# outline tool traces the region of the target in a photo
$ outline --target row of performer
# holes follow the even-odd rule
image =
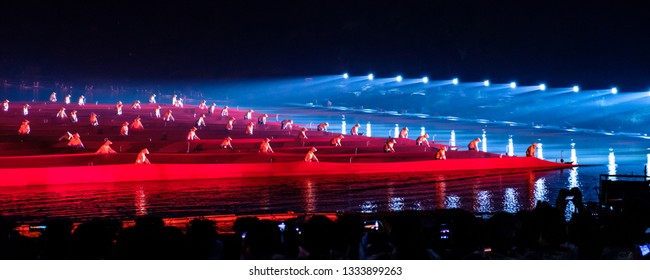
[[[139,116],[134,119],[132,123],[124,122],[120,130],[120,134],[124,136],[128,136],[130,130],[140,130],[145,129]],[[200,128],[206,126],[206,114],[201,114],[195,122],[194,127],[189,130],[186,140],[201,140],[195,132]],[[155,118],[162,118],[165,123],[175,121],[172,110],[168,110],[165,114],[161,116],[161,105],[156,105],[154,112]],[[77,110],[71,111],[69,117],[64,106],[57,112],[56,117],[62,119],[69,119],[73,123],[78,123]],[[216,106],[214,102],[209,107],[204,99],[199,105],[199,109],[207,110],[208,115],[214,114]],[[29,134],[31,130],[29,126],[29,121],[24,119],[18,131],[19,134]],[[416,144],[430,146],[428,139],[428,134],[424,134],[416,138]],[[292,130],[293,120],[283,120],[280,124],[281,130]],[[468,150],[478,151],[478,145],[481,141],[479,137],[468,143]],[[225,125],[225,129],[230,131],[234,129],[235,118],[230,116]],[[92,113],[91,112],[89,120],[92,126],[99,126],[98,114]],[[261,125],[267,125],[268,114],[262,114],[258,116],[257,123]],[[245,132],[246,135],[252,135],[256,123],[250,122],[246,125]],[[535,157],[536,143],[533,143],[526,151],[526,156]],[[390,138],[385,145],[384,152],[394,152],[393,144],[390,143],[395,140]],[[333,138],[330,142],[333,146],[340,146],[343,135],[340,135]],[[327,132],[329,123],[325,122],[317,125],[317,131]],[[360,135],[359,130],[360,124],[356,123],[350,130],[350,135]],[[399,133],[398,138],[408,138],[408,128],[404,126]],[[303,141],[307,140],[306,128],[302,128],[299,133],[298,138]],[[183,107],[181,99],[175,96],[172,98],[174,107]],[[244,121],[252,119],[253,110],[249,109],[243,116]],[[119,100],[116,105],[117,114],[121,116],[123,104]],[[131,107],[133,110],[141,109],[140,101],[136,100]],[[23,107],[23,113],[26,117],[29,113],[30,105],[26,103]],[[224,106],[221,112],[221,116],[225,117],[229,116],[228,110],[228,106]],[[8,112],[9,106],[9,100],[3,101],[3,110]],[[50,97],[50,102],[57,102],[56,94],[54,91]],[[79,105],[85,104],[85,97],[82,95],[79,100]],[[155,94],[152,95],[149,102],[155,104]],[[67,95],[65,100],[68,104],[70,96]],[[443,152],[440,158],[444,158],[444,147]]]
[[[132,123],[124,122],[120,130],[121,135],[128,136],[129,129],[138,130],[144,129],[140,117],[136,117]],[[69,140],[68,146],[73,147],[84,147],[76,133],[77,137],[72,137],[73,135],[69,132],[67,132]],[[30,133],[31,129],[28,120],[24,120],[17,133],[25,135]],[[200,140],[196,132],[198,127],[192,127],[185,138],[189,141]],[[384,152],[395,152],[394,146],[396,139],[391,138],[384,144]],[[425,145],[429,148],[428,134],[420,135],[416,140],[416,145]],[[473,151],[479,151],[478,146],[482,139],[477,138],[468,143],[468,150]],[[341,134],[331,139],[329,143],[333,146],[341,146],[342,139],[344,139],[344,135]],[[526,150],[526,156],[531,157],[535,157],[536,147],[536,143],[532,143]],[[306,134],[307,128],[302,127],[298,135],[298,140],[305,141],[308,139]],[[271,140],[263,142],[259,152],[273,152],[269,144],[267,144]],[[231,138],[227,137],[220,146],[225,149],[229,148],[232,149]],[[254,125],[251,121],[246,129],[246,135],[252,135]],[[444,147],[439,150],[441,154],[436,156],[437,159],[446,159],[444,152],[448,149]],[[94,117],[96,122],[96,117],[93,112],[91,116],[91,124]],[[358,123],[352,128],[359,127]],[[321,125],[326,126],[327,122]]]
[[[68,146],[76,148],[85,148],[78,133],[73,134],[69,132],[61,138],[68,138],[69,140]],[[105,139],[103,145],[94,153],[99,154],[113,154],[118,153],[110,146],[113,144],[109,139]],[[136,158],[135,164],[149,164],[151,163],[147,157],[149,153],[148,149],[144,147],[138,154]],[[272,141],[268,138],[265,138],[260,145],[259,153],[273,153],[270,143]],[[304,157],[304,162],[317,162],[319,161],[315,153],[317,151],[316,147],[311,147],[311,148]],[[435,158],[439,160],[446,160],[446,154],[447,148],[443,146],[437,151]],[[226,137],[220,145],[221,148],[226,149],[232,149],[232,137]],[[387,152],[394,152],[393,144],[397,143],[395,139],[391,139],[386,142],[384,150]]]
[[[68,132],[58,140],[69,140],[67,146],[75,148],[85,148],[78,133],[73,134]],[[265,138],[260,145],[259,152],[262,153],[273,153],[270,143],[272,141],[268,138]],[[394,147],[397,142],[395,138],[391,138],[386,141],[383,150],[384,152],[389,153],[396,152]],[[109,147],[111,143],[107,138],[105,144],[95,153],[114,153],[116,152]],[[223,149],[229,149],[233,150],[232,141],[232,137],[226,137],[219,146]],[[342,135],[338,135],[330,140],[330,145],[337,147],[341,147],[341,141],[345,137]],[[441,160],[445,160],[447,148],[446,146],[442,146],[437,152],[435,158]],[[187,140],[201,140],[196,134],[197,129],[193,126],[188,133]],[[536,150],[536,143],[532,143],[526,151],[526,157],[534,157]],[[476,145],[481,141],[477,138],[472,140],[468,146],[469,150],[478,151]],[[317,150],[313,148],[305,159],[307,161],[318,161],[318,160],[313,153]],[[29,121],[24,121],[21,129],[29,130]],[[303,135],[307,128],[302,128],[299,135]],[[300,137],[302,139],[306,139],[306,136]]]
[[[171,105],[174,107],[183,107],[183,99],[174,94],[172,97]],[[54,103],[58,102],[57,93],[53,91],[50,95],[49,100],[50,102]],[[154,93],[152,93],[149,98],[149,103],[156,104],[157,102],[156,97],[158,96]],[[70,94],[66,94],[63,102],[66,104],[70,104],[72,98]],[[78,100],[78,104],[84,106],[86,99],[82,94]],[[132,108],[139,107],[141,102],[138,100],[133,104]],[[206,100],[202,100],[200,107],[202,105],[206,107]]]

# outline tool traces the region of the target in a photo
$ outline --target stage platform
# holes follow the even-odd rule
[[[548,161],[530,157],[512,157],[492,153],[462,150],[452,146],[446,154],[448,160],[435,160],[435,154],[443,145],[433,143],[429,146],[418,146],[413,139],[403,138],[396,139],[395,153],[385,153],[382,146],[389,139],[346,134],[340,147],[332,146],[329,141],[340,133],[307,130],[307,140],[299,140],[298,135],[304,124],[293,124],[292,130],[282,129],[279,122],[272,122],[262,125],[257,123],[257,117],[264,113],[262,108],[256,108],[252,119],[244,120],[243,116],[248,109],[238,110],[229,109],[229,116],[209,115],[207,110],[192,106],[181,108],[162,105],[161,113],[172,110],[175,122],[166,122],[154,116],[155,104],[143,104],[142,109],[124,109],[122,115],[117,115],[112,104],[96,104],[86,105],[54,103],[31,104],[28,116],[23,115],[22,104],[13,104],[0,118],[0,173],[0,186],[17,186],[113,182],[180,180],[229,178],[352,175],[395,173],[418,173],[424,176],[437,173],[465,171],[492,171],[496,173],[506,170],[543,170],[567,168],[573,165]],[[186,141],[187,132],[195,125],[197,117],[206,113],[206,126],[195,131],[201,140]],[[144,127],[141,131],[131,129],[128,136],[120,135],[120,128],[124,122],[131,122],[140,116]],[[67,147],[67,141],[59,138],[67,133],[79,133],[85,149]],[[57,113],[63,106],[67,112],[77,110],[79,122],[73,123],[67,118],[56,118]],[[148,158],[152,164],[140,165],[134,164],[139,151],[145,148],[149,150]],[[95,152],[108,138],[117,154],[96,154]],[[269,138],[275,153],[259,153],[260,144],[264,138]],[[29,120],[31,131],[28,135],[18,135],[18,128],[24,120]],[[320,162],[305,162],[304,157],[313,146]],[[232,137],[233,149],[221,149],[220,144],[225,137]],[[91,126],[89,120],[90,113],[99,114],[99,126]],[[233,130],[226,130],[226,122],[229,117],[236,117]],[[245,133],[245,127],[250,121],[256,125],[252,135]]]

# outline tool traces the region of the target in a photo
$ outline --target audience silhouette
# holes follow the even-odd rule
[[[29,226],[29,232],[38,234],[24,234],[24,227],[6,217],[0,217],[0,258],[21,260],[30,259],[57,260],[209,260],[232,259],[257,260],[287,259],[308,260],[337,259],[388,260],[421,260],[454,259],[492,260],[647,259],[650,236],[648,216],[637,216],[647,213],[647,206],[632,204],[624,207],[628,211],[608,211],[593,205],[582,205],[580,192],[576,189],[560,193],[557,202],[572,201],[575,205],[569,219],[565,217],[567,203],[559,203],[555,208],[547,202],[538,202],[533,210],[514,213],[499,212],[486,216],[478,216],[462,209],[442,209],[431,211],[409,211],[378,213],[339,213],[335,216],[312,214],[297,215],[286,219],[263,219],[253,216],[237,217],[230,230],[218,229],[216,221],[203,217],[192,218],[183,228],[166,224],[161,217],[143,216],[136,218],[132,226],[124,226],[123,222],[111,219],[95,219],[76,224],[67,219],[52,219]]]

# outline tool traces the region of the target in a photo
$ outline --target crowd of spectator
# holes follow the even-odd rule
[[[133,226],[123,227],[121,220],[99,219],[84,222],[76,226],[69,220],[61,219],[44,221],[41,235],[30,238],[18,232],[16,224],[5,218],[0,218],[0,259],[91,260],[159,260],[282,259],[310,260],[315,259],[398,259],[402,260],[421,259],[437,260],[488,259],[512,260],[525,259],[539,260],[576,259],[644,259],[648,241],[646,207],[630,205],[623,211],[593,211],[578,205],[568,222],[564,211],[541,201],[534,210],[514,213],[499,212],[487,217],[480,217],[462,209],[443,209],[432,211],[411,211],[367,214],[359,213],[346,213],[337,215],[335,220],[323,215],[302,215],[286,220],[267,220],[252,216],[244,216],[236,219],[231,229],[220,232],[215,221],[199,217],[188,222],[185,228],[166,225],[161,217],[145,216],[137,218]]]

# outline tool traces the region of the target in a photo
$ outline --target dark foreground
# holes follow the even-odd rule
[[[304,215],[248,216],[226,219],[196,218],[181,226],[175,226],[170,221],[150,216],[143,216],[128,224],[112,219],[98,219],[76,224],[68,220],[47,220],[39,226],[19,227],[7,220],[0,220],[0,258],[5,259],[71,259],[75,260],[94,259],[169,259],[173,260],[267,259],[506,259],[560,260],[579,259],[646,259],[648,236],[645,232],[649,217],[647,208],[633,203],[624,206],[621,211],[598,211],[585,206],[575,198],[576,211],[569,222],[565,221],[563,212],[547,203],[541,203],[531,211],[520,211],[515,214],[501,212],[481,219],[467,211],[457,209],[411,212],[325,215],[317,214]]]

